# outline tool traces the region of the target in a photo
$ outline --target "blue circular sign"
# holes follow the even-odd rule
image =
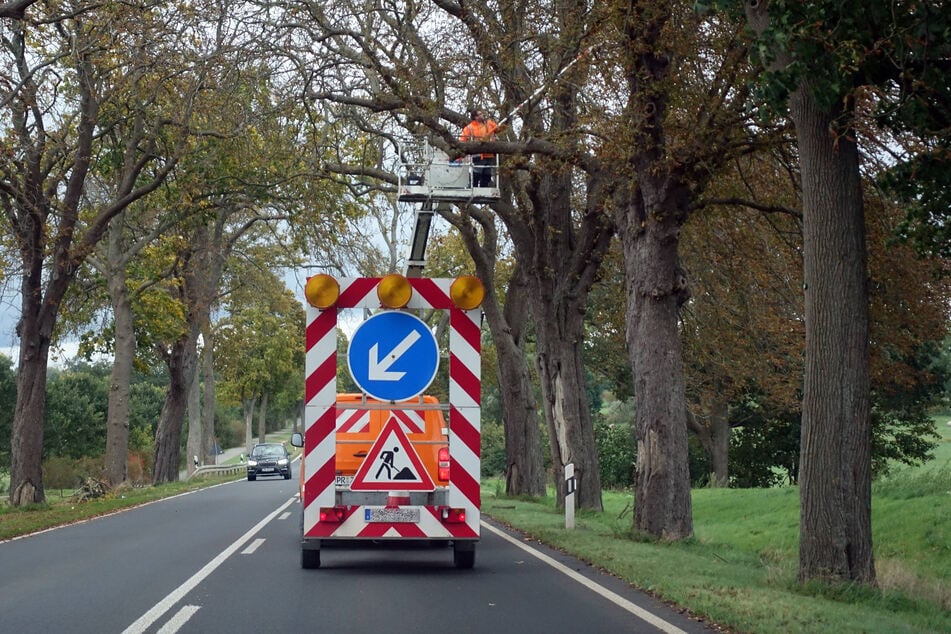
[[[386,311],[377,314],[364,321],[355,331],[348,346],[347,360],[350,373],[357,385],[369,396],[384,401],[399,401],[411,399],[423,393],[435,378],[439,361],[438,347],[434,336],[425,322],[410,313],[399,311]]]

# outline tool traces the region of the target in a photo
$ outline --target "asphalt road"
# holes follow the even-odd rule
[[[304,570],[300,566],[297,478],[233,482],[76,525],[0,543],[0,630],[12,632],[130,633],[149,632],[307,632],[399,634],[413,632],[547,632],[706,632],[704,626],[570,557],[534,545],[491,524],[484,524],[473,570],[458,570],[452,564],[452,549],[424,544],[402,545],[389,544],[325,547],[320,570]]]

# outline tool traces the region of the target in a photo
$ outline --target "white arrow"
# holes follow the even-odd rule
[[[368,379],[374,381],[399,381],[405,374],[405,372],[397,371],[389,371],[390,366],[398,360],[421,336],[418,331],[412,330],[389,354],[380,359],[378,352],[378,343],[376,343],[369,349],[368,372]]]

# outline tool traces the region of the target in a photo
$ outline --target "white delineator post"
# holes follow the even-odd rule
[[[573,529],[575,525],[575,499],[576,481],[574,475],[574,463],[569,463],[564,467],[565,487],[565,513],[566,529]]]

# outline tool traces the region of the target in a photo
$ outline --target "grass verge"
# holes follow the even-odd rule
[[[0,542],[19,536],[108,514],[113,512],[206,487],[237,479],[234,475],[229,477],[206,477],[180,482],[139,487],[119,487],[104,496],[78,503],[71,494],[48,494],[46,503],[21,507],[11,507],[5,495],[0,501]]]

